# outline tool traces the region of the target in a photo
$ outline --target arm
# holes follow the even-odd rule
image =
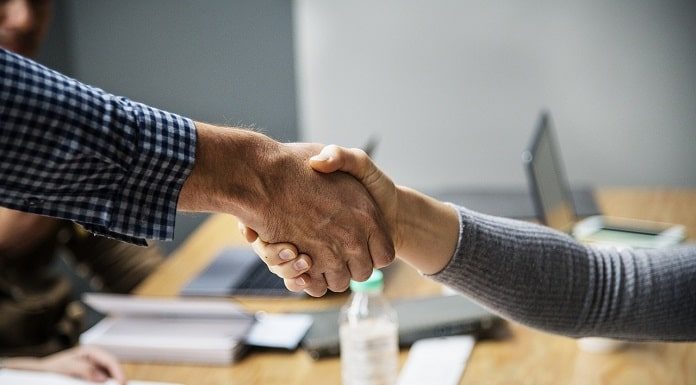
[[[603,249],[581,245],[567,235],[542,226],[490,216],[459,208],[461,222],[459,243],[453,256],[445,268],[431,277],[460,291],[498,313],[521,323],[544,330],[574,337],[599,336],[636,340],[696,340],[696,278],[696,246],[659,250],[629,250]]]
[[[307,158],[318,151],[319,146],[282,144],[263,135],[238,129],[212,126],[152,108],[80,83],[24,58],[0,49],[0,205],[18,210],[76,221],[91,231],[144,245],[144,238],[168,239],[172,237],[177,207],[182,210],[223,212],[236,215],[258,231],[264,238],[276,242],[295,242],[301,251],[322,258],[309,272],[314,283],[311,294],[322,295],[329,288],[336,291],[346,290],[350,278],[367,279],[373,265],[384,266],[394,258],[393,246],[383,218],[364,187],[348,174],[322,175],[307,168]]]
[[[582,245],[566,235],[538,225],[480,214],[463,208],[455,208],[410,189],[395,186],[362,152],[329,146],[317,157],[313,158],[312,167],[326,173],[341,170],[350,173],[363,182],[391,222],[398,256],[432,278],[455,288],[499,314],[533,327],[570,336],[602,336],[631,339],[696,340],[696,278],[696,246],[665,250],[633,251],[604,250]],[[279,247],[256,240],[253,247],[272,263]],[[286,277],[289,288],[297,288],[287,270],[276,266],[276,271]]]
[[[125,385],[126,381],[125,376],[116,358],[107,352],[93,347],[80,346],[47,356],[42,358],[26,357],[22,357],[10,358],[0,361],[0,368],[48,372],[56,373],[74,377],[93,382],[103,382],[111,378],[121,385]]]
[[[17,210],[77,221],[90,231],[144,245],[144,238],[171,239],[174,225],[177,197],[182,184],[191,171],[195,159],[196,133],[194,124],[191,120],[146,106],[83,84],[0,48],[0,205]]]

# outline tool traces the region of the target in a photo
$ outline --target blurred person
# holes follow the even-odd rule
[[[425,275],[457,290],[500,315],[538,329],[573,337],[597,336],[633,340],[696,341],[696,245],[650,250],[605,248],[580,244],[568,235],[540,225],[482,214],[436,200],[409,188],[395,185],[361,150],[327,146],[308,163],[319,172],[347,172],[362,182],[375,200],[386,218],[399,257]],[[266,243],[251,229],[240,223],[240,229],[272,271],[284,279],[289,290],[300,291],[312,281],[305,273],[318,258],[299,252],[291,243]]]
[[[74,346],[84,326],[84,310],[78,301],[74,301],[70,280],[58,273],[54,267],[59,252],[67,251],[70,263],[96,288],[119,293],[127,293],[156,268],[164,257],[155,246],[143,248],[106,238],[91,235],[71,222],[12,210],[0,207],[0,315],[0,356],[33,355],[43,356]],[[0,46],[25,56],[34,57],[46,35],[52,14],[52,2],[48,0],[0,0]],[[66,361],[71,355],[59,355],[58,363]],[[27,362],[39,363],[44,361],[27,359]]]

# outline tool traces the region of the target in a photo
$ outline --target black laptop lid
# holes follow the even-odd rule
[[[550,116],[547,112],[543,112],[538,123],[532,142],[527,150],[523,152],[522,158],[525,166],[532,196],[539,221],[548,226],[563,231],[569,231],[577,218],[567,179],[563,168],[560,150],[556,141],[555,134]]]

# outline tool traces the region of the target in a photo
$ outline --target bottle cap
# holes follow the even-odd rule
[[[374,291],[382,289],[384,284],[383,281],[383,274],[380,270],[374,269],[371,275],[367,280],[362,282],[358,282],[353,280],[350,281],[350,287],[353,292],[363,292]]]

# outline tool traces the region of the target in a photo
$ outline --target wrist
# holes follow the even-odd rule
[[[28,357],[17,357],[15,358],[10,358],[0,359],[0,369],[28,370],[34,370],[32,371],[40,370],[40,362],[38,358]]]
[[[459,234],[459,218],[455,208],[410,188],[398,186],[397,191],[399,204],[396,229],[400,243],[397,252],[400,257],[424,274],[434,274],[446,267],[455,251]]]
[[[270,156],[278,151],[279,144],[263,134],[241,129],[218,127],[203,123],[196,123],[197,134],[196,159],[193,169],[183,186],[180,195],[178,209],[186,211],[226,212],[243,218],[251,206],[263,198],[263,172]]]

